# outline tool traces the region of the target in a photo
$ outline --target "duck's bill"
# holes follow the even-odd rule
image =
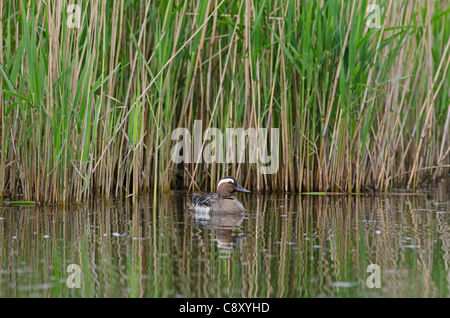
[[[236,191],[242,192],[245,193],[250,193],[252,192],[243,188],[239,185],[238,185],[236,189]]]

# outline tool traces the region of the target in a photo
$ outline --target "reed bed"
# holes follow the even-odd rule
[[[245,186],[255,191],[342,192],[386,191],[397,185],[413,190],[424,182],[449,175],[450,82],[450,13],[449,0],[379,1],[380,25],[372,27],[368,1],[277,1],[123,1],[79,1],[81,16],[79,28],[68,25],[73,13],[67,10],[72,1],[30,1],[10,0],[0,4],[0,114],[0,198],[18,198],[40,202],[82,201],[96,194],[107,196],[133,196],[178,188],[212,190],[220,177],[233,174]],[[279,148],[279,169],[275,174],[258,174],[261,163],[173,163],[171,131],[182,126],[192,131],[194,120],[201,120],[204,128],[256,127],[279,128],[280,135]]]

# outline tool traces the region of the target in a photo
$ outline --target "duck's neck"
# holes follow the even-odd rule
[[[223,199],[227,199],[232,200],[235,198],[231,195],[227,196],[220,197]]]
[[[221,193],[218,193],[219,197],[219,198],[224,199],[232,199],[234,198],[231,192],[231,194],[229,193],[225,194]]]

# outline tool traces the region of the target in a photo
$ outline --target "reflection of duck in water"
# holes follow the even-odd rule
[[[191,202],[191,206],[199,212],[244,212],[245,209],[241,202],[235,197],[232,195],[236,192],[251,193],[251,192],[241,187],[235,178],[229,176],[221,179],[218,184],[216,193],[196,194],[193,195],[193,205]]]
[[[230,249],[234,248],[237,242],[242,239],[247,238],[238,234],[235,232],[239,232],[241,224],[244,218],[244,213],[195,213],[194,216],[196,225],[205,229],[210,229],[216,231],[216,239],[218,243],[218,247],[222,249]]]

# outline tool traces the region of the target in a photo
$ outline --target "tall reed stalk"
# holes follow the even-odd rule
[[[165,0],[158,2],[126,1],[79,1],[81,12],[80,28],[69,28],[67,21],[73,21],[68,6],[72,1],[34,1],[12,0],[2,2],[0,9],[0,114],[0,199],[8,197],[41,202],[81,201],[95,194],[110,196],[139,194],[177,188],[212,190],[222,175],[235,175],[244,186],[257,190],[356,192],[371,190],[385,191],[397,184],[413,189],[423,182],[448,175],[450,143],[450,96],[450,12],[448,0],[379,1],[381,26],[371,27],[367,1],[309,1],[303,0],[277,1],[182,1]],[[264,127],[280,129],[280,167],[276,174],[262,175],[257,172],[261,164],[237,163],[205,163],[175,164],[171,159],[171,131],[179,126],[193,131],[194,120],[202,120],[203,127],[232,128]]]

